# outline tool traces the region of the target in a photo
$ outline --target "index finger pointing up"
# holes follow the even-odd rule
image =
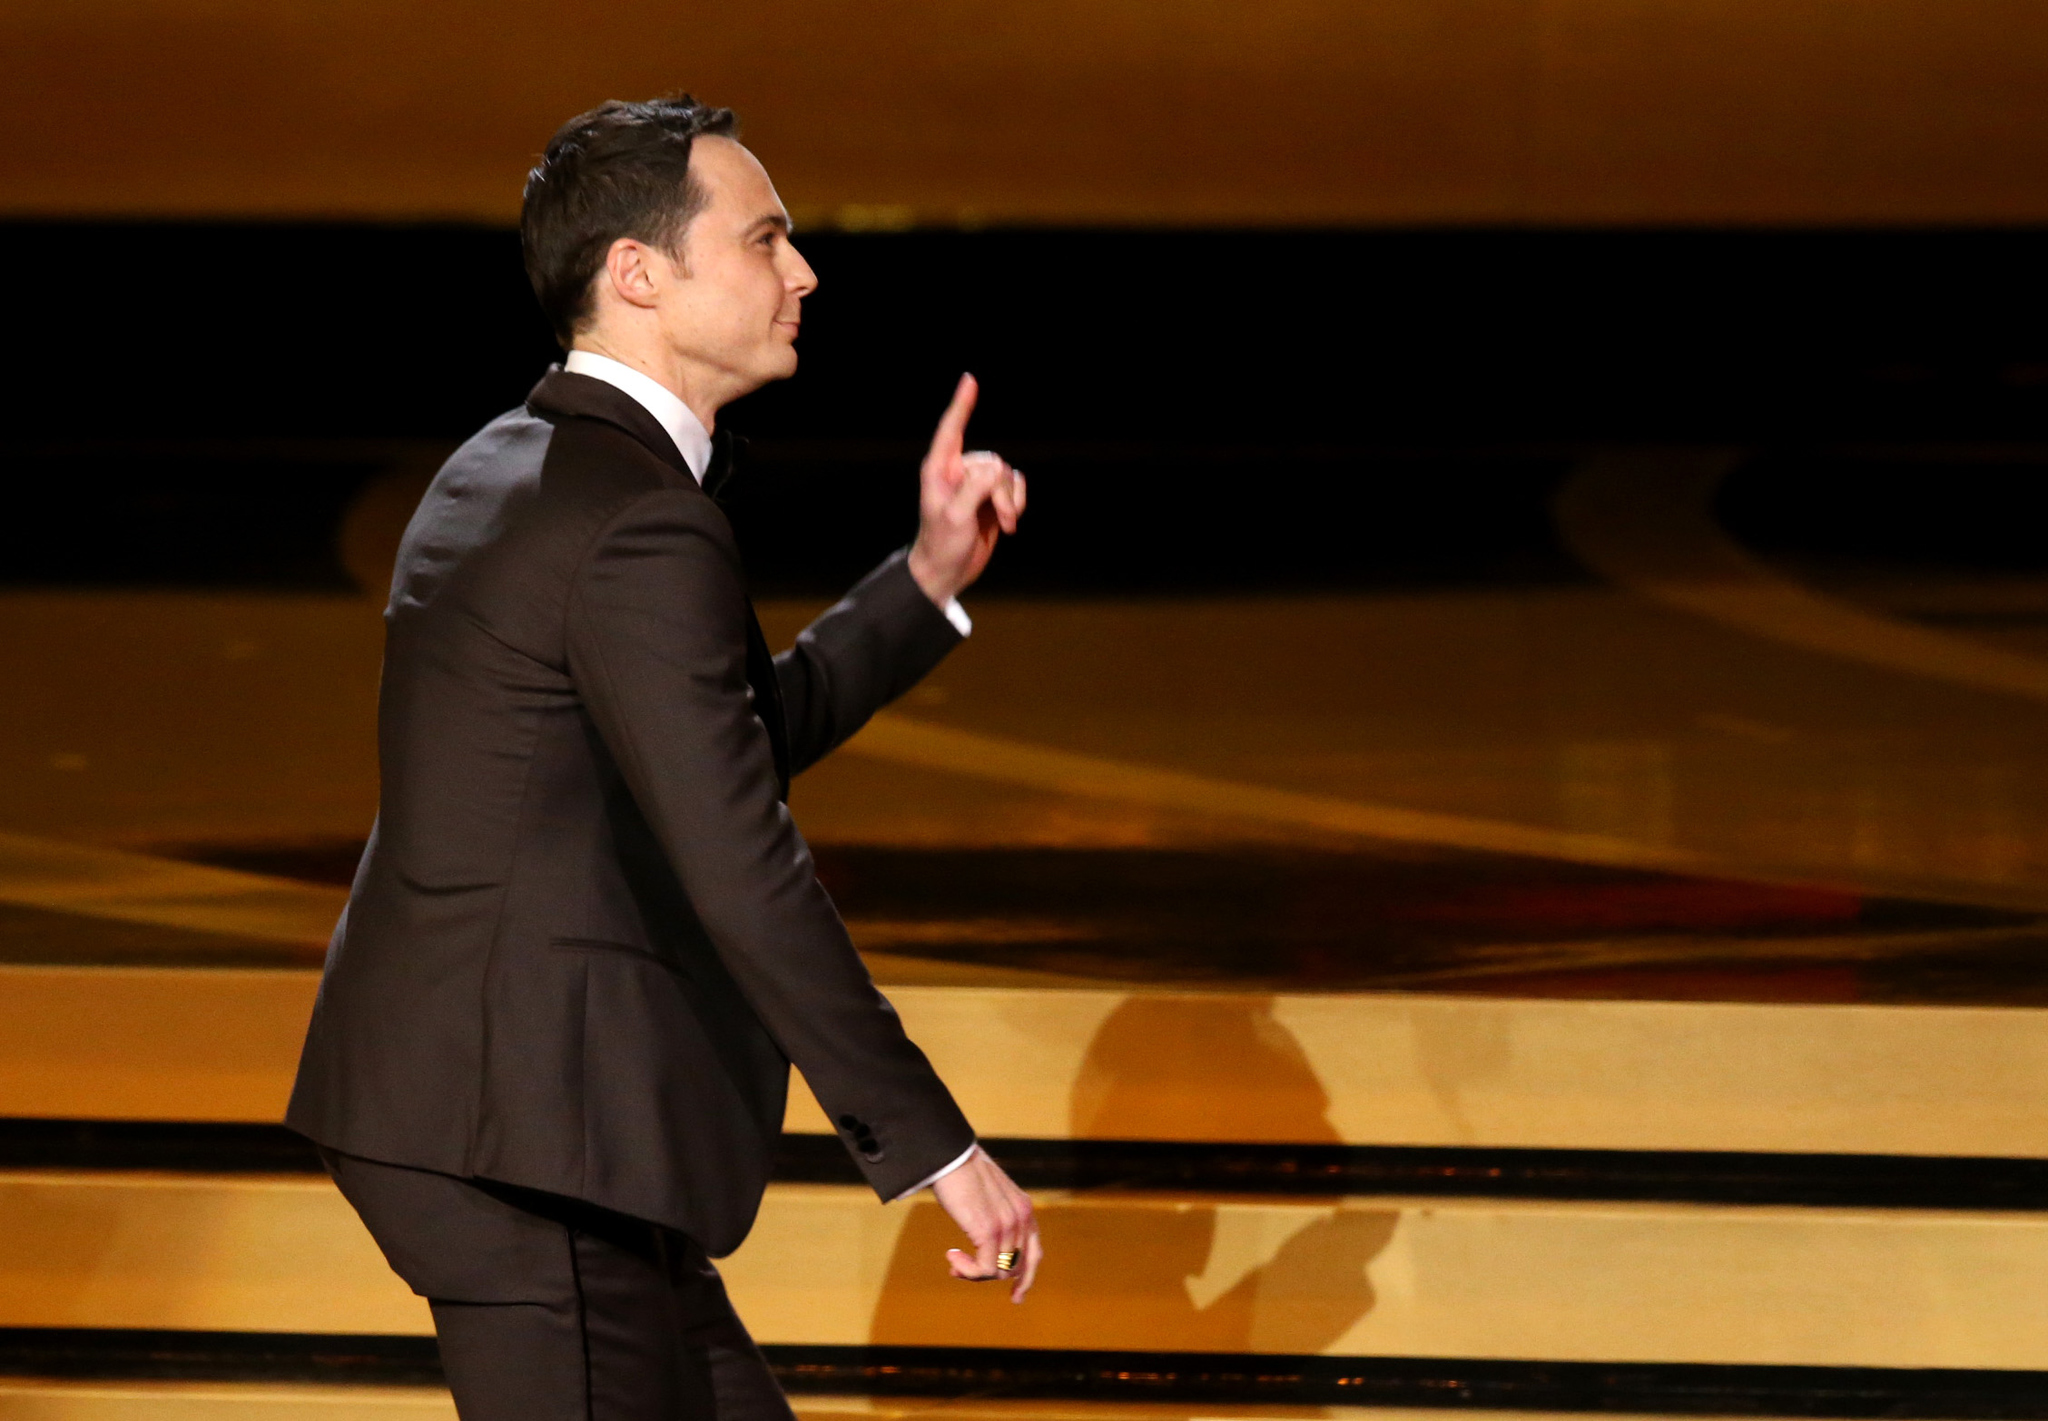
[[[952,400],[939,421],[930,450],[934,457],[950,460],[958,459],[963,449],[965,431],[978,396],[978,383],[971,374],[962,374]]]

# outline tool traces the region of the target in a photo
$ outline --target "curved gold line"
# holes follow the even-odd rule
[[[1694,872],[1715,871],[1717,862],[1694,852],[1604,836],[1365,803],[1220,779],[1063,750],[883,712],[843,748],[873,758],[1070,795],[1113,800],[1318,830],[1341,835],[1555,859],[1588,864]]]
[[[347,898],[346,890],[119,851],[0,833],[0,902],[92,917],[294,944],[325,944]]]
[[[1802,586],[1770,569],[1723,534],[1710,510],[1713,493],[1741,456],[1721,450],[1618,451],[1585,460],[1560,490],[1555,505],[1556,523],[1571,552],[1605,579],[1651,600],[1799,649],[1977,690],[2048,702],[2048,662],[1876,614]]]

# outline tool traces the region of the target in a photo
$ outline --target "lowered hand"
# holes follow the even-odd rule
[[[952,1249],[946,1254],[952,1277],[970,1281],[1010,1281],[1012,1303],[1021,1303],[1032,1285],[1043,1253],[1031,1200],[979,1146],[967,1162],[931,1186],[940,1204],[967,1236],[974,1250]],[[999,1267],[1005,1253],[1012,1254],[1010,1268]]]

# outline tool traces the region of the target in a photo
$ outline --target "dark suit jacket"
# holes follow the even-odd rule
[[[286,1123],[345,1154],[570,1195],[684,1231],[715,1256],[737,1247],[759,1207],[794,1061],[881,1196],[904,1191],[966,1150],[973,1132],[856,955],[784,804],[789,776],[823,756],[935,665],[960,639],[894,556],[803,633],[793,651],[771,658],[746,596],[731,527],[654,418],[611,385],[557,369],[459,450],[439,473],[406,534],[394,580],[380,706],[381,814],[330,951]]]

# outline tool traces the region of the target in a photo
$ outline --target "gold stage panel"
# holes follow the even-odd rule
[[[453,1401],[440,1388],[151,1382],[135,1383],[70,1382],[0,1378],[0,1421],[208,1421],[217,1416],[236,1421],[454,1421]],[[1242,1403],[1177,1406],[1136,1402],[1110,1404],[1043,1400],[938,1400],[797,1395],[790,1400],[800,1421],[1177,1421],[1216,1420],[1219,1411],[1251,1421],[1442,1421],[1441,1410],[1415,1408],[1270,1406]],[[1474,1421],[1525,1421],[1527,1413],[1460,1408],[1459,1415]],[[1601,1421],[1645,1421],[1628,1413],[1601,1412]],[[1558,1421],[1589,1421],[1572,1413],[1547,1413]]]
[[[340,1193],[324,1177],[221,1177],[21,1171],[0,1173],[0,1232],[10,1243],[0,1254],[0,1327],[94,1327],[349,1333],[431,1333],[428,1308],[398,1281]]]
[[[74,1382],[0,1378],[0,1417],[7,1421],[210,1421],[217,1416],[239,1421],[456,1421],[452,1400],[444,1389],[429,1387],[344,1386],[154,1382]]]
[[[234,970],[27,966],[7,964],[0,972],[0,1117],[276,1122],[282,1119],[319,976],[310,970]]]
[[[890,995],[982,1132],[993,1137],[1152,1139],[1670,1150],[1732,1150],[2031,1157],[2048,1156],[2048,1016],[2023,1010],[1530,1000],[1392,995],[1239,995],[901,987]],[[824,1132],[828,1126],[805,1092],[795,1092],[788,1128]]]
[[[991,1138],[1070,1138],[2048,1157],[2048,1015],[2023,1009],[1549,1000],[1396,994],[1254,994],[888,984],[889,995],[980,1131]],[[272,1122],[281,1118],[318,977],[312,971],[0,966],[0,1117]],[[786,1125],[797,1132],[830,1133],[798,1077]]]
[[[885,1208],[860,1187],[776,1185],[748,1244],[723,1266],[737,1307],[762,1342],[1111,1349],[1473,1358],[2036,1369],[2048,1366],[2048,1340],[2036,1323],[2048,1302],[2048,1219],[2024,1214],[1361,1198],[1337,1199],[1045,1192],[1039,1202],[1051,1262],[1027,1305],[946,1277],[943,1253],[959,1236],[932,1201]],[[0,1326],[419,1334],[431,1330],[426,1308],[393,1277],[339,1194],[323,1179],[172,1177],[16,1171],[0,1173],[0,1233],[13,1241],[0,1265]]]

